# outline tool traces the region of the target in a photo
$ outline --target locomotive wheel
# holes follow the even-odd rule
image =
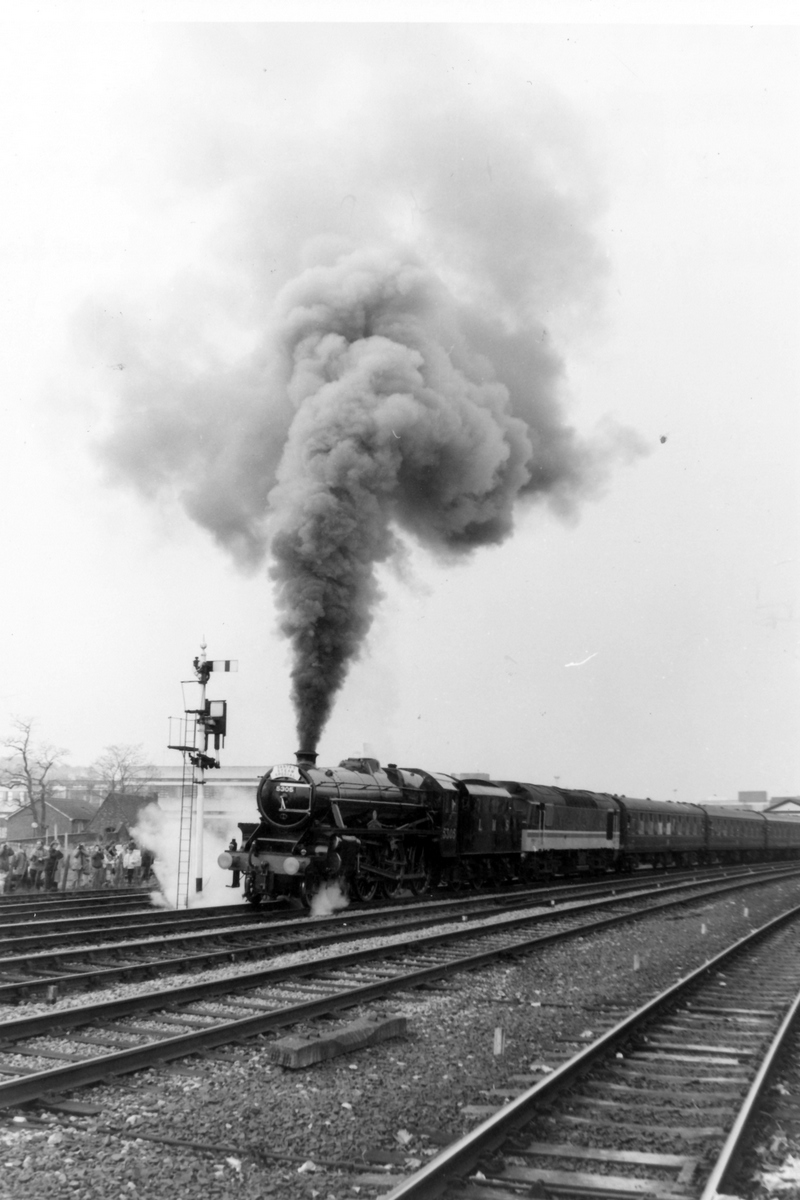
[[[377,879],[362,875],[355,875],[350,882],[350,889],[354,899],[367,902],[372,901],[378,893],[380,883]]]
[[[323,885],[323,880],[315,874],[305,872],[300,883],[300,898],[304,907],[310,908],[315,897],[320,891]]]
[[[476,889],[477,884],[476,874],[473,864],[470,860],[461,860],[456,865],[453,871],[451,879],[451,885],[455,891],[470,890]]]
[[[485,885],[491,888],[498,888],[506,886],[509,882],[509,873],[503,859],[493,858],[486,864],[486,876]]]
[[[251,874],[245,874],[244,895],[246,900],[254,907],[258,907],[262,899],[262,893],[254,891],[254,876]]]
[[[381,862],[381,867],[396,874],[394,878],[384,878],[381,883],[381,888],[384,896],[389,899],[396,898],[406,885],[403,877],[407,868],[406,849],[401,843],[392,846]]]
[[[422,874],[421,878],[412,879],[408,881],[408,886],[412,894],[416,896],[425,894],[431,890],[433,876],[433,872],[429,857],[424,847],[420,847],[411,853],[411,870],[418,875]]]
[[[396,898],[401,892],[406,883],[401,879],[384,879],[381,884],[382,891],[384,896],[389,899]]]
[[[539,855],[528,856],[528,857],[522,861],[520,868],[520,877],[523,883],[527,885],[534,885],[539,883],[552,877],[552,873],[547,863],[543,863]]]
[[[419,878],[407,881],[410,890],[413,895],[418,896],[426,894],[431,890],[432,884],[432,871],[428,863],[422,862],[418,869],[424,872],[423,878]]]

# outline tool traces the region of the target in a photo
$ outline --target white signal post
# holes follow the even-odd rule
[[[212,671],[238,671],[238,660],[206,660],[205,647],[202,643],[200,655],[194,660],[194,670],[200,687],[197,720],[202,730],[202,748],[190,754],[190,760],[195,768],[196,799],[195,814],[195,893],[203,893],[203,850],[205,769],[210,768],[219,768],[219,761],[208,755],[209,735],[214,735],[214,747],[217,751],[223,743],[226,730],[226,701],[206,701],[206,685]]]
[[[204,822],[204,791],[205,785],[204,772],[205,766],[204,761],[208,738],[207,730],[203,724],[203,753],[198,756],[196,783],[196,809],[195,818],[196,822],[195,859],[195,890],[199,895],[203,889],[203,844]],[[206,684],[208,676],[205,657],[205,646],[202,646],[200,658],[195,662],[195,669],[200,685],[200,721],[205,710],[206,694]]]

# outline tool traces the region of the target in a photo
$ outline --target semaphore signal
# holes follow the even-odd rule
[[[206,698],[206,687],[212,672],[238,672],[238,661],[227,659],[208,660],[205,655],[206,645],[202,642],[200,655],[193,660],[195,680],[183,681],[184,701],[184,717],[179,720],[180,733],[176,739],[171,735],[174,718],[170,718],[170,739],[167,747],[180,751],[184,757],[184,781],[182,785],[177,907],[185,907],[188,903],[192,826],[194,830],[195,893],[203,893],[203,851],[205,770],[219,769],[219,759],[209,754],[209,744],[213,739],[213,750],[218,751],[223,747],[227,728],[227,701]],[[187,761],[191,768],[187,787]]]

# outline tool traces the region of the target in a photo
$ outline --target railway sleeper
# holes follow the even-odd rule
[[[604,1119],[603,1113],[588,1117],[571,1114],[563,1114],[557,1118],[550,1116],[543,1118],[547,1123],[591,1130],[607,1126],[634,1136],[639,1136],[650,1127],[645,1117],[640,1124],[629,1121],[619,1121],[616,1117]],[[693,1127],[667,1126],[661,1124],[658,1131],[662,1136],[685,1141],[700,1140],[722,1136],[725,1131],[722,1125],[714,1125]]]

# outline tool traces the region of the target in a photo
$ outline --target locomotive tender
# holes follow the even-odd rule
[[[800,857],[800,822],[737,808],[641,799],[516,781],[463,777],[388,764],[384,769],[374,757],[348,758],[334,768],[317,767],[315,753],[298,752],[295,762],[269,767],[257,790],[258,824],[241,823],[242,847],[219,855],[219,866],[244,876],[244,897],[255,905],[264,898],[295,897],[308,904],[325,884],[336,882],[344,893],[363,900],[397,894],[403,887],[419,895],[436,883],[467,887],[521,880],[529,883],[559,875],[635,870],[642,865],[659,867]]]

